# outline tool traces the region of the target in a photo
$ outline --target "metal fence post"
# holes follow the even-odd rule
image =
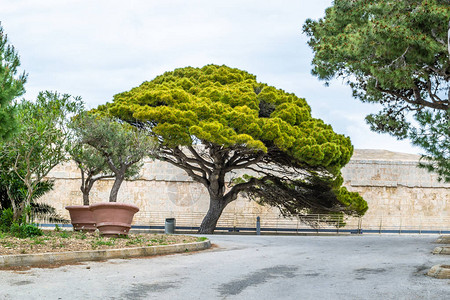
[[[340,227],[339,221],[339,217],[337,217],[337,234],[339,234],[339,225]]]
[[[317,226],[316,224],[317,228],[316,229],[317,233],[319,233],[319,229],[320,219],[320,214],[318,214],[317,217]]]
[[[359,217],[358,220],[358,234],[362,234],[362,217]]]
[[[380,234],[381,234],[382,228],[383,216],[380,217],[379,233]]]
[[[261,217],[257,216],[256,221],[256,234],[259,235],[261,234],[260,225],[260,218]]]
[[[419,234],[421,234],[422,228],[422,218],[420,215],[419,222],[420,222],[419,225]]]

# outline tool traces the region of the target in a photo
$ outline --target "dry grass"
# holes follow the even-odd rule
[[[113,238],[100,237],[99,233],[88,233],[68,231],[45,231],[43,236],[28,238],[18,238],[5,234],[0,234],[0,255],[25,254],[56,252],[78,251],[87,250],[109,249],[128,248],[148,246],[166,245],[184,243],[189,243],[203,240],[202,238],[180,235],[148,234],[129,234],[127,237]]]

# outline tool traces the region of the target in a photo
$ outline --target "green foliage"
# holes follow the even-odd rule
[[[49,204],[36,202],[36,198],[33,198],[30,207],[30,215],[31,213],[30,219],[32,222],[38,220],[41,222],[60,223],[69,223],[69,220],[66,219],[57,213],[56,209],[50,205]]]
[[[450,137],[447,122],[440,122],[450,108],[450,43],[448,39],[450,7],[448,0],[380,0],[376,1],[356,0],[335,0],[332,7],[326,10],[325,17],[317,21],[307,20],[303,28],[309,38],[309,44],[314,52],[312,73],[326,82],[334,77],[343,77],[353,90],[353,95],[362,101],[378,103],[383,107],[378,113],[367,116],[366,120],[374,131],[390,134],[400,139],[410,138],[412,142],[425,150],[425,157],[432,163],[426,163],[427,169],[437,172],[442,179],[448,179],[449,167],[448,141]],[[441,124],[436,130],[435,123]],[[439,136],[439,140],[433,136]]]
[[[346,210],[350,211],[359,216],[363,216],[368,209],[368,207],[367,202],[356,192],[352,192],[348,191],[346,187],[340,187],[337,193],[337,199],[340,203],[344,205]]]
[[[303,28],[309,37],[309,43],[315,54],[313,61],[313,74],[326,81],[336,76],[342,76],[347,79],[354,91],[354,95],[365,101],[386,103],[394,105],[393,101],[407,102],[428,101],[432,106],[432,96],[439,96],[439,91],[448,91],[449,61],[447,49],[447,36],[450,8],[447,1],[432,0],[428,1],[416,0],[380,0],[376,1],[356,0],[335,0],[333,6],[327,9],[325,17],[317,21],[307,20]],[[417,88],[421,91],[417,95],[411,91]],[[427,84],[432,84],[434,89],[427,89]],[[445,92],[443,100],[449,101]]]
[[[17,219],[14,218],[14,213],[12,208],[8,208],[1,211],[0,220],[0,232],[7,234],[11,234],[13,236],[20,238],[25,238],[39,236],[43,236],[43,231],[34,224],[32,223],[27,223],[24,215]]]
[[[26,206],[30,206],[33,198],[39,190],[39,186],[51,169],[61,162],[68,160],[67,151],[69,144],[71,132],[67,126],[71,116],[80,112],[83,107],[81,99],[48,91],[39,93],[35,102],[23,100],[17,104],[17,118],[20,124],[19,132],[13,135],[10,140],[0,144],[0,161],[2,165],[0,176],[3,185],[7,190],[12,204],[16,204],[17,210],[16,215],[21,215]]]
[[[20,62],[19,57],[14,47],[8,43],[7,35],[4,33],[3,28],[0,23],[0,140],[7,138],[16,131],[17,123],[14,118],[15,109],[9,104],[16,98],[25,93],[24,85],[28,75],[24,73],[18,75],[18,69],[20,66]]]
[[[284,216],[306,216],[310,214],[333,214],[338,217],[344,214],[358,216],[362,216],[368,209],[367,203],[357,192],[350,192],[344,187],[342,187],[342,177],[339,176],[335,178],[324,176],[313,172],[308,175],[304,174],[302,179],[298,179],[292,180],[285,177],[274,176],[257,179],[258,183],[247,189],[246,195],[260,204],[278,207]],[[322,220],[324,222],[335,222],[335,217]],[[245,181],[249,182],[250,177]]]
[[[79,233],[78,231],[76,238],[83,240],[87,239],[87,236],[85,232],[81,231]]]
[[[96,181],[107,178],[111,178],[115,177],[108,167],[107,161],[105,156],[93,147],[82,142],[83,136],[76,135],[77,140],[74,142],[74,146],[69,151],[72,158],[76,163],[81,173],[81,179],[82,183],[80,188],[83,194],[83,205],[90,205],[89,197],[90,191]],[[77,126],[78,120],[71,125],[75,127],[75,132],[79,133],[79,129]]]
[[[93,241],[92,241],[91,245],[94,250],[100,246],[111,246],[115,245],[115,238],[110,238],[106,240],[105,240],[101,237],[100,237]]]
[[[112,177],[116,179],[110,194],[110,201],[115,202],[121,182],[125,179],[130,179],[138,175],[142,165],[141,160],[147,156],[151,156],[152,151],[156,148],[156,142],[146,132],[128,124],[108,117],[97,114],[87,114],[79,114],[73,121],[71,125],[75,132],[78,139],[76,148],[71,151],[72,156],[82,171],[82,176],[86,175],[86,181],[83,181],[82,189],[88,194],[93,182],[101,178]]]
[[[20,238],[28,238],[32,237],[41,236],[43,235],[43,231],[40,229],[34,224],[30,224],[24,223],[19,225],[18,223],[13,223],[10,228],[10,234],[14,236]]]
[[[60,237],[63,238],[69,238],[70,237],[69,233],[65,231],[61,231],[59,234]]]
[[[54,208],[47,204],[38,203],[39,198],[48,192],[52,190],[54,185],[53,181],[47,180],[43,180],[36,185],[35,191],[31,199],[30,205],[26,211],[30,217],[30,221],[34,221],[36,219],[53,222],[57,221],[66,222],[68,221],[57,215]],[[24,182],[14,174],[8,174],[11,176],[6,176],[4,183],[8,186],[8,190],[9,194],[16,204],[16,206],[20,206],[22,204],[26,201],[26,186]]]
[[[10,228],[14,221],[14,214],[12,208],[8,208],[1,211],[0,220],[0,232],[9,232]]]
[[[127,92],[115,95],[113,103],[99,109],[108,109],[111,114],[129,122],[141,122],[151,127],[151,131],[166,147],[189,146],[199,141],[230,148],[242,148],[255,151],[267,152],[272,145],[286,152],[300,163],[316,166],[336,166],[341,167],[349,161],[353,151],[349,138],[334,133],[330,125],[324,124],[322,120],[311,118],[310,109],[305,100],[294,95],[256,81],[256,77],[244,71],[223,66],[209,65],[199,69],[190,67],[168,72]],[[260,106],[273,107],[269,115],[260,115]]]
[[[95,165],[102,168],[105,172],[113,172],[118,169],[123,165],[131,164],[127,170],[126,177],[131,178],[138,174],[141,166],[137,164],[155,148],[155,141],[148,136],[146,132],[140,130],[126,123],[121,123],[116,120],[97,115],[86,114],[77,118],[73,126],[80,138],[80,142],[84,145],[92,146],[84,148],[84,161],[91,169]]]
[[[419,124],[418,128],[412,130],[411,138],[414,144],[420,146],[427,151],[426,155],[423,155],[419,166],[438,174],[438,179],[441,181],[450,182],[450,111],[436,112],[435,113],[425,110],[415,114]]]
[[[30,237],[41,236],[43,235],[43,231],[40,229],[34,224],[26,224],[22,225],[22,233],[24,237]]]
[[[18,177],[16,173],[12,173],[0,172],[0,190],[2,197],[2,208],[11,208],[16,207],[14,218],[18,223],[18,218],[22,218],[24,213],[23,209],[25,208],[24,204],[26,200],[26,192],[27,188],[24,182]],[[47,204],[37,202],[43,195],[53,189],[53,182],[48,180],[43,180],[37,184],[30,203],[29,210],[29,215],[30,221],[38,220],[51,222],[66,223],[69,221],[57,214],[55,208]],[[7,161],[2,161],[0,158],[0,169],[4,170],[8,168]],[[22,206],[22,210],[18,208]],[[12,201],[14,201],[14,206],[12,202]]]
[[[221,212],[227,204],[235,200],[238,194],[282,177],[289,178],[287,182],[294,182],[300,178],[307,177],[314,173],[318,177],[333,178],[327,184],[340,177],[340,170],[349,160],[354,151],[349,138],[335,133],[331,126],[311,116],[311,110],[305,100],[295,95],[265,84],[257,82],[255,76],[244,71],[223,66],[209,65],[202,68],[187,67],[168,72],[127,92],[114,95],[114,102],[98,107],[97,112],[106,115],[111,115],[148,132],[160,142],[160,149],[156,156],[186,171],[194,180],[203,184],[209,192],[212,204],[200,228],[199,233],[211,233],[214,229]],[[250,176],[247,180],[235,181],[232,187],[226,190],[225,175],[238,169],[243,169],[258,173],[262,177]],[[286,189],[290,183],[282,186]],[[310,192],[304,189],[305,194]]]

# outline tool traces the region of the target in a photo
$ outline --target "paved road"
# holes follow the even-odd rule
[[[188,253],[142,259],[112,260],[105,262],[91,262],[80,265],[70,265],[52,269],[33,269],[26,271],[0,271],[0,299],[279,299],[450,299],[450,280],[438,280],[424,275],[430,267],[436,264],[450,263],[450,256],[439,256],[430,254],[436,245],[432,243],[438,236],[377,235],[349,236],[248,236],[214,235],[209,237],[216,246],[212,249],[196,253]]]

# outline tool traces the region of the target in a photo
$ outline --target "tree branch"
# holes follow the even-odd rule
[[[228,166],[224,169],[224,172],[228,172],[232,170],[239,169],[244,169],[254,164],[256,164],[262,160],[266,154],[267,153],[261,152],[256,158],[248,160],[244,163],[239,164],[239,162],[244,161],[246,161],[242,159],[240,160],[236,160],[235,164]]]
[[[164,157],[164,161],[166,161],[173,165],[182,169],[194,180],[201,183],[207,187],[209,186],[209,182],[206,178],[194,173],[193,169],[191,167],[193,166],[186,165],[181,162],[178,162],[168,157]]]
[[[207,179],[207,172],[210,172],[209,168],[208,170],[205,166],[206,170],[201,167],[197,167],[190,164],[191,162],[196,164],[200,164],[197,160],[187,157],[185,153],[177,147],[173,149],[172,150],[172,156],[178,160],[180,164],[181,163],[193,170],[201,173],[203,178]]]
[[[375,86],[376,89],[381,92],[386,93],[401,99],[410,104],[416,105],[420,105],[431,108],[436,109],[443,110],[447,110],[448,108],[448,104],[442,103],[443,104],[430,102],[425,100],[420,96],[420,92],[417,86],[414,87],[413,91],[415,100],[412,100],[405,96],[397,92],[391,90],[387,90],[382,88],[378,86]]]
[[[199,164],[201,164],[203,169],[210,171],[208,168],[213,168],[214,166],[213,164],[209,162],[202,158],[194,148],[195,147],[189,146],[187,147],[197,160],[198,160]]]
[[[227,204],[235,200],[240,192],[244,191],[249,188],[253,186],[259,182],[261,182],[267,179],[269,179],[269,176],[265,176],[259,179],[255,177],[253,177],[248,181],[244,183],[237,184],[231,188],[229,192],[227,192],[224,196],[225,203]]]

